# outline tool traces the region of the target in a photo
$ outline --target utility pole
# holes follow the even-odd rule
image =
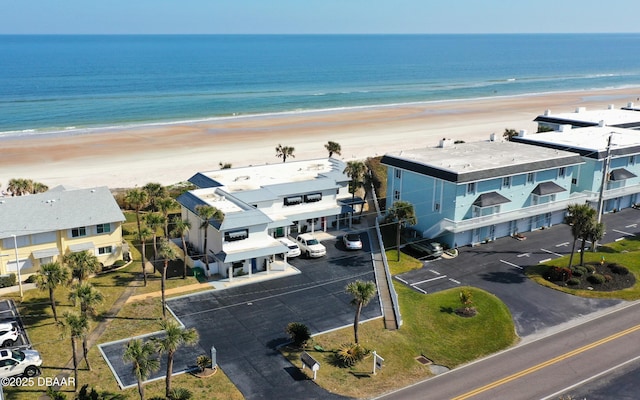
[[[599,224],[602,220],[604,200],[604,193],[606,184],[608,180],[608,173],[611,155],[611,144],[613,133],[612,131],[609,135],[606,150],[606,155],[603,163],[602,176],[600,188],[599,195],[597,210],[597,221]],[[593,246],[592,250],[596,252],[597,245],[597,241],[594,241],[592,245]]]

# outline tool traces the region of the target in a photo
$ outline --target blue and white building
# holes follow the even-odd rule
[[[534,120],[538,125],[539,129],[543,128],[550,129],[554,131],[561,131],[568,128],[607,126],[629,129],[640,129],[640,109],[632,103],[628,103],[626,107],[616,109],[614,105],[609,105],[608,109],[598,110],[588,110],[584,107],[577,107],[574,112],[564,113],[554,113],[550,110],[546,110],[543,115],[539,115]]]
[[[191,221],[192,228],[188,235],[188,240],[203,253],[207,254],[216,261],[209,265],[207,274],[219,274],[224,277],[269,270],[276,255],[284,254],[289,250],[276,239],[301,232],[325,231],[345,226],[353,209],[351,203],[352,196],[348,191],[349,178],[344,173],[345,163],[337,159],[329,158],[210,171],[198,173],[189,180],[199,188],[181,195],[177,200],[182,206],[182,218]],[[208,228],[207,248],[204,249],[204,231],[198,228],[202,223],[197,211],[197,205],[211,205],[224,213],[224,219],[220,221],[212,220]]]
[[[585,202],[589,196],[574,190],[577,186],[572,181],[578,167],[586,163],[580,155],[572,152],[517,143],[490,140],[481,142],[455,144],[450,140],[443,139],[438,147],[423,148],[386,154],[381,162],[388,167],[387,206],[398,200],[408,201],[413,204],[417,218],[416,230],[426,238],[433,238],[452,247],[478,243],[554,225],[563,222],[566,208],[569,204]]]

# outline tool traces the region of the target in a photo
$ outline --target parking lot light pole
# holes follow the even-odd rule
[[[20,296],[21,300],[23,300],[23,290],[21,278],[20,267],[19,263],[18,256],[17,238],[15,234],[10,235],[13,237],[14,241],[15,263],[16,261],[17,276],[19,288]]]

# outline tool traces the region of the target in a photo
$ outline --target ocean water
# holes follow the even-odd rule
[[[520,35],[148,35],[132,36],[0,35],[0,137],[61,131],[80,132],[109,128],[233,117],[248,115],[501,96],[586,89],[640,87],[640,34],[524,34]]]

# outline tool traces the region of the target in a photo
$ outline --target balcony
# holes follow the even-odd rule
[[[440,223],[441,231],[439,234],[445,231],[456,233],[470,230],[520,219],[532,217],[538,215],[566,209],[569,204],[583,203],[587,201],[595,201],[598,195],[590,192],[588,193],[575,193],[568,199],[561,200],[527,207],[516,210],[497,213],[490,215],[472,218],[459,221],[454,221],[449,219],[445,219]]]

